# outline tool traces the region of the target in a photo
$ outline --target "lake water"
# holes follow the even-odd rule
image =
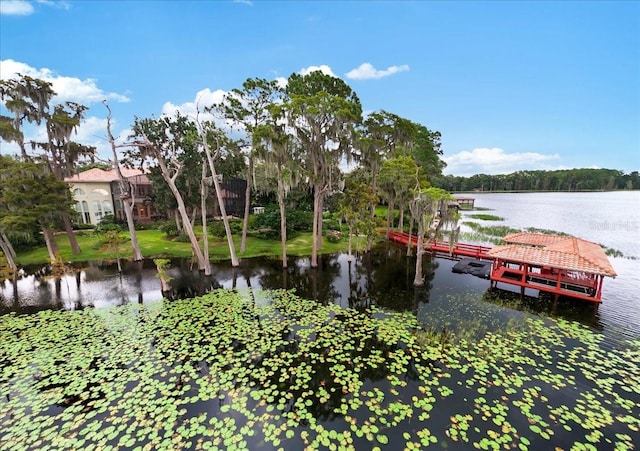
[[[402,247],[386,244],[367,254],[356,254],[354,262],[349,262],[346,254],[320,256],[318,270],[311,270],[309,258],[291,258],[289,268],[284,272],[278,259],[244,259],[239,268],[232,268],[228,262],[215,263],[212,276],[206,279],[185,260],[173,260],[170,272],[178,296],[187,297],[205,293],[214,288],[260,289],[293,288],[303,297],[353,307],[362,307],[372,304],[400,311],[413,310],[425,324],[436,328],[456,326],[460,319],[500,315],[483,300],[469,300],[467,295],[485,294],[490,282],[473,276],[451,273],[454,262],[440,257],[425,267],[428,283],[424,289],[415,289],[412,284],[415,259],[407,258]],[[502,222],[465,219],[471,212],[463,212],[463,219],[494,225],[498,224],[521,228],[532,227],[568,233],[620,251],[625,256],[609,258],[619,276],[605,279],[601,306],[596,309],[587,303],[571,302],[560,305],[559,311],[552,312],[548,303],[533,307],[579,320],[596,329],[606,331],[611,339],[640,336],[640,191],[625,192],[567,193],[472,193],[476,207],[492,210],[487,213],[505,218]],[[94,262],[76,267],[76,272],[57,281],[36,275],[25,276],[14,285],[9,281],[0,284],[0,313],[9,311],[30,312],[49,308],[64,309],[98,308],[133,302],[157,302],[163,298],[153,261],[124,264],[124,274],[118,274],[114,262]]]
[[[562,232],[600,244],[605,247],[617,250],[623,253],[624,257],[608,257],[618,275],[616,278],[605,278],[602,297],[603,302],[599,307],[595,320],[598,327],[622,332],[634,336],[640,335],[640,191],[618,191],[613,192],[567,193],[472,193],[467,195],[475,198],[475,206],[490,209],[487,213],[504,218],[502,224],[517,228],[531,227]],[[494,221],[471,220],[488,225],[499,224]],[[463,213],[467,216],[473,213]]]
[[[96,308],[96,315],[4,315],[6,368],[0,412],[0,449],[62,449],[96,448],[99,440],[122,450],[162,443],[157,449],[193,449],[195,441],[247,440],[248,449],[301,449],[309,443],[305,437],[317,433],[316,447],[348,435],[353,449],[371,449],[375,443],[386,449],[402,449],[405,442],[415,449],[431,444],[435,449],[635,449],[639,441],[638,340],[640,336],[639,192],[616,193],[474,194],[476,205],[504,218],[502,225],[542,228],[575,235],[621,251],[625,256],[610,259],[619,276],[605,279],[602,305],[573,301],[551,302],[506,291],[489,294],[489,280],[451,272],[455,262],[441,257],[425,262],[426,287],[413,288],[415,262],[400,245],[386,243],[350,262],[345,254],[320,256],[318,269],[311,269],[309,258],[293,258],[285,271],[277,259],[247,259],[236,269],[227,262],[217,263],[211,276],[205,278],[184,259],[173,260],[169,271],[176,297],[193,297],[216,288],[293,289],[303,298],[364,310],[371,306],[414,313],[422,325],[437,332],[457,331],[467,345],[440,348],[444,355],[434,360],[404,350],[410,341],[388,344],[389,326],[372,326],[369,317],[389,317],[382,312],[358,314],[358,327],[342,312],[328,322],[326,313],[308,318],[283,335],[283,314],[255,316],[240,307],[228,322],[229,299],[205,308],[196,301],[161,306],[162,295],[153,262],[128,263],[119,275],[115,263],[93,262],[56,281],[36,274],[0,284],[0,313]],[[274,333],[256,338],[261,354],[243,348],[254,344],[233,338],[239,324]],[[590,333],[572,323],[547,320],[545,315],[576,319],[599,333]],[[289,321],[307,311],[299,300],[290,305]],[[286,404],[279,396],[305,382]],[[405,315],[393,328],[403,330],[413,315]],[[109,314],[103,307],[120,304],[130,305]],[[86,390],[79,397],[74,383],[87,381]],[[255,296],[256,304],[269,304],[269,294]],[[345,386],[336,385],[341,368],[354,368],[340,379]],[[351,391],[352,377],[365,381]],[[67,373],[83,375],[63,384]],[[316,321],[318,330],[309,335],[307,328]],[[365,342],[364,351],[347,352]],[[374,427],[384,435],[368,434]],[[392,372],[407,364],[397,377]],[[95,326],[104,332],[96,338]],[[348,409],[338,414],[337,405]]]

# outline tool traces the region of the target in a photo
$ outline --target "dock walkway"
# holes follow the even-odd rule
[[[481,259],[494,260],[486,253],[493,248],[479,245],[463,243],[455,243],[451,248],[449,242],[433,240],[426,241],[425,239],[425,249],[429,251],[442,254],[446,254],[451,257],[457,257],[461,256],[470,257]],[[417,236],[408,234],[403,232],[391,231],[389,235],[389,239],[402,244],[407,245],[410,238],[413,245],[417,245]]]

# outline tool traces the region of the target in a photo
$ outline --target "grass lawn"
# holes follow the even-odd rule
[[[176,257],[190,257],[192,253],[190,243],[171,241],[166,238],[164,234],[157,230],[138,230],[137,235],[141,251],[145,258]],[[60,234],[56,236],[56,240],[62,260],[66,262],[112,259],[117,257],[115,252],[100,250],[99,237],[92,232],[77,232],[77,239],[82,252],[76,255],[72,254],[66,234]],[[234,243],[238,257],[245,258],[261,256],[282,256],[280,240],[269,240],[247,237],[246,251],[243,255],[239,255],[240,241],[240,236],[234,236]],[[287,254],[291,256],[299,256],[310,255],[312,246],[311,233],[303,233],[287,241]],[[17,254],[17,264],[23,266],[49,263],[47,248],[43,246]],[[226,238],[217,238],[209,237],[209,252],[211,261],[217,261],[231,259]],[[344,236],[338,243],[330,243],[325,239],[320,253],[329,253],[346,251],[348,246],[348,237]],[[127,240],[121,247],[121,259],[130,259],[132,255],[130,244]],[[364,244],[364,238],[354,238],[353,249]],[[196,229],[196,233],[201,235],[201,230]],[[123,232],[123,236],[128,236],[128,232]]]

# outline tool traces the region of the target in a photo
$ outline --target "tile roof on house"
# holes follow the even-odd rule
[[[509,244],[494,247],[486,254],[506,261],[519,262],[536,265],[614,277],[617,275],[600,245],[579,238],[537,233],[518,233],[506,236],[502,239]]]
[[[113,181],[118,180],[117,170],[113,169],[107,171],[97,168],[93,168],[67,178],[63,181],[71,183],[77,182],[86,183],[96,182],[107,183]],[[143,174],[143,171],[138,169],[120,168],[125,178]]]

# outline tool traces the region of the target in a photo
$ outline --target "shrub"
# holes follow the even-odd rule
[[[262,214],[256,215],[254,230],[259,230],[263,231],[260,236],[264,238],[274,239],[280,237],[280,215],[278,206],[269,206]],[[313,214],[311,211],[289,210],[287,213],[287,235],[289,238],[294,236],[296,232],[308,232],[312,230],[312,222]],[[264,232],[269,231],[269,233]]]
[[[323,227],[328,230],[334,230],[339,231],[342,229],[338,220],[332,217],[323,220]]]
[[[116,219],[114,215],[105,215],[95,227],[93,231],[97,234],[104,234],[111,231],[118,232],[123,231],[123,227]]]
[[[341,241],[342,237],[342,233],[338,230],[326,230],[328,231],[324,234],[328,242],[333,243],[337,243]]]
[[[95,228],[93,227],[95,226],[91,224],[79,223],[75,223],[71,225],[74,230],[87,230]]]
[[[156,228],[157,226],[156,224],[149,222],[135,222],[134,226],[135,230],[150,230]]]
[[[175,220],[171,219],[166,220],[158,222],[157,225],[157,229],[162,233],[164,233],[167,238],[171,238],[176,237],[180,234],[176,224]]]
[[[223,220],[217,220],[207,224],[208,232],[211,236],[219,238],[223,238],[226,236],[226,232]],[[230,220],[229,223],[230,229],[232,234],[240,234],[242,231],[242,220]]]

